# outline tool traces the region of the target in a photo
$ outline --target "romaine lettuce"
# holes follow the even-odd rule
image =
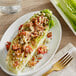
[[[48,24],[49,22],[49,30],[53,25],[54,27],[54,21],[52,19],[52,13],[49,9],[45,9],[39,12],[41,12],[46,13],[44,14],[48,17],[49,21]]]

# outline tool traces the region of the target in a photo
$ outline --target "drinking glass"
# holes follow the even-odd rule
[[[0,12],[4,14],[12,14],[20,11],[21,9],[21,1],[23,0],[0,0]]]

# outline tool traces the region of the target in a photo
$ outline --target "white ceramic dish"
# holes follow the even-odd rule
[[[63,12],[57,5],[57,4],[56,0],[50,0],[50,1],[54,6],[59,13],[65,21],[74,34],[75,36],[76,34],[76,33],[72,26],[70,22]]]
[[[47,65],[42,69],[36,73],[31,76],[40,76],[50,69],[50,67],[51,69],[54,64],[55,63],[64,56],[67,52],[71,54],[70,55],[74,58],[73,59],[67,66],[67,67],[62,70],[57,72],[53,72],[48,75],[49,76],[76,76],[76,47],[75,47],[70,43],[68,43],[65,47],[58,51],[60,52],[56,53],[56,54],[52,60],[47,64],[49,65]],[[51,64],[51,65],[50,66],[50,64]]]
[[[52,17],[55,23],[55,26],[51,28],[50,32],[51,30],[53,35],[53,36],[51,41],[50,41],[48,45],[50,49],[49,50],[47,54],[45,55],[44,56],[42,60],[33,68],[32,69],[26,68],[26,70],[18,74],[20,75],[23,76],[21,75],[26,75],[31,74],[35,72],[36,72],[42,68],[52,59],[56,52],[60,44],[62,33],[61,25],[60,24],[57,18],[53,15]],[[35,11],[37,12],[32,12],[25,15],[16,20],[8,29],[3,36],[0,43],[0,66],[2,69],[2,70],[11,75],[15,75],[15,74],[11,72],[7,69],[5,60],[6,58],[7,53],[5,45],[7,41],[11,41],[15,36],[17,34],[18,28],[21,24],[25,23],[33,14],[38,12],[40,11]]]

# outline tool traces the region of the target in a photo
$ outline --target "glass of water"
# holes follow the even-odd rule
[[[21,1],[23,0],[0,0],[0,12],[4,14],[12,14],[20,11],[21,9]]]

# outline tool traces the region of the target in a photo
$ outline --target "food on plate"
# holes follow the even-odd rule
[[[43,43],[46,38],[46,37],[51,38],[52,34],[51,32],[49,33],[48,33],[50,29],[54,24],[53,20],[52,19],[52,12],[50,10],[46,9],[41,11],[40,12],[33,15],[28,21],[21,25],[20,26],[18,30],[18,33],[15,37],[11,42],[7,42],[6,47],[8,51],[8,52],[6,60],[7,65],[8,69],[14,73],[16,73],[16,74],[23,70],[25,67],[25,66],[29,66],[29,67],[33,66],[38,63],[41,58],[42,60],[43,55],[48,52],[48,50],[46,46],[44,45],[43,44]]]
[[[57,2],[57,4],[61,9],[67,17],[72,25],[72,26],[76,32],[76,0],[56,0]]]
[[[31,59],[28,63],[27,66],[29,67],[33,67],[35,65],[42,59],[43,55],[47,53],[48,52],[48,48],[44,45],[40,46],[39,46],[34,54]]]

